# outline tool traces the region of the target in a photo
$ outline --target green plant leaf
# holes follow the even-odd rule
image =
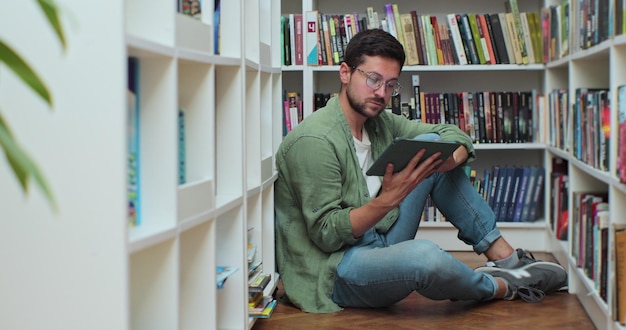
[[[20,56],[1,40],[0,41],[0,61],[6,63],[6,65],[32,89],[52,107],[52,102],[51,95],[46,86],[36,73]]]
[[[36,165],[19,145],[15,140],[1,114],[0,115],[0,145],[4,151],[5,156],[21,186],[24,192],[28,194],[29,181],[29,177],[32,177],[39,186],[53,209],[57,210],[57,206],[52,193],[47,183]]]
[[[37,2],[44,13],[50,24],[53,28],[57,35],[62,45],[63,49],[67,48],[66,47],[66,42],[62,26],[59,19],[58,14],[58,8],[53,0],[37,0]]]

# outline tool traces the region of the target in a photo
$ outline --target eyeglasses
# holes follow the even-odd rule
[[[393,96],[398,95],[401,89],[401,85],[399,81],[394,79],[389,81],[385,82],[383,76],[376,72],[367,72],[360,69],[356,67],[352,67],[353,70],[356,70],[366,75],[367,76],[366,81],[367,86],[374,90],[378,90],[381,86],[385,85],[385,91]]]

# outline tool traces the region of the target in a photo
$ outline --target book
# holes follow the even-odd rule
[[[471,64],[481,64],[478,54],[476,46],[470,26],[469,18],[467,14],[457,14],[457,19],[460,32],[465,45],[466,45],[468,51],[466,53]]]
[[[474,43],[476,50],[479,62],[476,64],[489,64],[487,61],[488,53],[485,57],[486,44],[484,42],[484,38],[481,37],[481,32],[478,27],[478,25],[475,14],[467,14],[466,16],[468,19],[469,25],[469,29],[472,35],[472,39]]]
[[[437,58],[437,64],[441,65],[446,64],[444,57],[442,39],[442,34],[439,28],[438,20],[436,15],[430,15],[430,21],[432,29],[432,33],[434,42],[436,58]]]
[[[523,174],[523,167],[515,167],[511,178],[510,185],[507,181],[507,185],[504,197],[504,204],[506,208],[505,212],[500,211],[501,217],[501,221],[512,222],[513,218],[516,199],[519,191],[519,187]]]
[[[283,65],[287,66],[292,65],[291,56],[291,52],[292,42],[291,44],[290,20],[288,16],[281,16],[281,23],[282,47],[281,56]]]
[[[405,139],[399,138],[389,145],[365,173],[370,176],[383,176],[386,170],[387,164],[392,163],[394,166],[394,173],[401,171],[407,166],[410,161],[420,150],[425,149],[426,151],[422,157],[420,162],[437,153],[440,153],[439,159],[443,161],[449,157],[460,145],[460,143],[440,141],[428,141],[412,139]]]
[[[333,51],[334,51],[332,46],[330,30],[330,26],[327,14],[320,14],[322,24],[321,28],[323,32],[324,45],[322,49],[324,49],[326,54],[324,61],[324,65],[334,65],[333,59],[334,55],[333,56]]]
[[[458,62],[459,65],[464,65],[468,64],[468,60],[466,54],[458,24],[455,14],[447,14],[446,18],[447,18],[448,27],[450,31],[450,33]]]
[[[249,313],[249,316],[253,318],[269,318],[272,314],[277,304],[277,300],[273,299],[261,312],[257,312],[255,311]]]
[[[413,21],[412,17],[410,13],[406,13],[400,15],[401,28],[403,32],[404,40],[404,44],[406,56],[406,65],[416,65],[420,64],[417,46],[415,33],[414,32]]]
[[[616,174],[619,179],[621,183],[626,183],[626,85],[621,85],[617,87],[617,102],[616,107],[617,111],[618,127],[617,138],[618,136],[617,147],[617,159],[616,168],[617,172]]]
[[[129,225],[134,226],[141,225],[140,202],[140,124],[139,69],[139,59],[133,57],[129,57],[127,63],[127,75],[128,79],[127,92],[127,190],[127,197],[128,201],[127,212],[127,220]]]
[[[426,64],[424,56],[424,48],[425,46],[423,38],[423,31],[420,24],[421,20],[419,19],[415,10],[411,10],[410,13],[412,20],[412,24],[414,29],[414,33],[417,53],[419,60],[419,64],[423,65]],[[419,103],[419,99],[416,99],[415,103]]]
[[[238,268],[237,267],[225,266],[217,266],[216,271],[217,272],[216,277],[217,285],[217,289],[221,289],[223,288],[226,281],[229,277],[230,276],[236,272]]]
[[[387,25],[387,32],[393,36],[399,41],[400,41],[400,37],[399,39],[397,28],[398,30],[398,25],[396,25],[396,21],[393,8],[393,4],[389,3],[384,5],[386,17]]]
[[[482,14],[477,14],[477,19],[480,23],[483,33],[485,40],[486,45],[490,58],[491,64],[500,64],[500,61],[497,56],[495,46],[492,35],[493,35],[492,28],[489,20],[488,19],[488,15]]]
[[[249,307],[248,310],[250,315],[258,315],[262,313],[264,309],[268,307],[274,300],[275,299],[271,296],[265,296],[264,297],[262,293],[257,293],[258,295],[254,301],[249,301]],[[250,305],[251,303],[252,305],[251,307]]]
[[[186,123],[185,112],[183,109],[179,109],[178,112],[178,183],[182,184],[186,183]]]
[[[487,22],[487,26],[491,26],[491,32],[493,44],[495,46],[494,52],[498,61],[498,64],[509,64],[509,57],[505,42],[499,15],[497,14],[486,14],[485,19]]]
[[[508,27],[508,22],[506,17],[506,13],[502,12],[500,13],[496,13],[491,15],[492,21],[496,17],[502,31],[502,37],[504,41],[505,47],[509,61],[509,64],[517,64],[516,60],[513,45],[511,41],[510,35]]]
[[[525,41],[520,12],[518,4],[518,0],[505,0],[505,6],[506,12],[512,14],[513,21],[513,25],[518,44],[522,59],[522,64],[529,64],[528,49]]]
[[[421,107],[420,100],[421,96],[419,95],[421,94],[420,89],[420,82],[419,75],[414,73],[411,77],[413,97],[415,101],[414,102],[414,106],[415,110],[414,111],[416,116],[415,120],[419,121],[420,122],[424,122],[425,120],[425,116],[423,113],[424,109]]]
[[[514,202],[513,212],[509,211],[509,215],[513,214],[510,217],[512,222],[521,222],[521,217],[527,193],[529,190],[529,186],[531,171],[531,167],[523,167],[517,195]]]
[[[269,283],[271,279],[271,275],[269,274],[259,273],[251,279],[249,280],[248,285],[248,292],[251,293],[258,292],[262,292],[266,288]]]
[[[614,232],[615,246],[615,268],[616,272],[615,276],[616,286],[616,308],[617,306],[616,320],[622,325],[626,325],[626,228],[619,226],[619,227],[615,226]]]
[[[214,41],[213,47],[214,45],[214,51],[215,55],[219,55],[220,53],[220,44],[221,46],[220,40],[221,32],[220,34],[221,24],[221,1],[219,0],[215,0],[214,8],[214,12],[213,16],[214,22],[213,21],[214,27],[213,35],[214,39],[213,43]]]
[[[520,18],[523,35],[525,45],[527,49],[527,54],[529,63],[538,63],[540,62],[535,60],[533,45],[532,40],[529,23],[527,13],[521,11]]]
[[[319,12],[315,10],[305,12],[306,28],[306,64],[309,65],[315,66],[319,65],[319,54],[320,50],[318,44],[319,33],[318,26],[318,18]]]
[[[506,213],[506,199],[505,195],[512,182],[513,176],[515,169],[514,167],[506,166],[499,169],[498,185],[496,191],[494,202],[493,210],[495,215],[496,221],[503,221],[504,217]]]
[[[304,37],[305,39],[303,28],[303,14],[298,13],[293,15],[294,19],[294,30],[295,34],[294,39],[295,45],[294,49],[295,65],[304,65]]]
[[[295,66],[296,62],[296,22],[295,18],[297,14],[288,14],[289,28],[289,44],[290,46],[288,55],[290,59],[290,64]]]
[[[509,13],[504,13],[504,20],[501,19],[501,22],[506,22],[508,36],[504,37],[508,39],[512,49],[513,57],[514,61],[510,62],[513,64],[524,64],[524,58],[522,55],[520,43],[517,34],[517,29],[515,25],[515,21],[514,17],[512,13],[508,12]]]
[[[528,222],[529,210],[532,201],[533,195],[537,185],[541,183],[536,181],[537,175],[538,170],[536,166],[529,167],[528,181],[526,191],[522,204],[523,206],[519,216],[519,222]]]
[[[392,9],[392,14],[396,29],[397,37],[398,40],[405,49],[406,49],[406,45],[405,40],[404,31],[402,27],[401,16],[398,5],[396,2],[391,5]]]

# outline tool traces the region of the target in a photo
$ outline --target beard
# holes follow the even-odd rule
[[[353,96],[352,90],[349,84],[346,88],[346,94],[349,104],[354,111],[365,117],[370,118],[376,117],[379,113],[383,111],[386,103],[384,99],[382,98],[375,97],[364,100],[360,102]],[[383,105],[379,107],[372,107],[372,105],[369,101],[375,102]]]

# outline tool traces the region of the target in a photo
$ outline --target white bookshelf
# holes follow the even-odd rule
[[[546,94],[554,88],[567,88],[570,92],[570,108],[574,101],[573,94],[577,87],[609,87],[612,101],[610,168],[608,172],[599,171],[574,158],[569,151],[555,148],[544,138],[533,143],[517,144],[475,144],[478,159],[472,164],[480,175],[482,170],[495,164],[506,165],[536,165],[545,167],[547,176],[544,187],[543,218],[533,223],[497,223],[500,229],[513,246],[535,251],[545,251],[553,253],[560,263],[567,266],[570,276],[570,292],[577,295],[598,329],[625,329],[612,320],[610,307],[600,298],[593,284],[581,270],[577,269],[571,255],[569,242],[558,241],[550,224],[550,200],[551,181],[549,175],[553,158],[563,158],[569,162],[570,189],[570,210],[573,190],[601,189],[609,192],[611,223],[624,223],[622,214],[626,213],[626,185],[620,183],[615,174],[617,147],[617,113],[615,105],[617,86],[626,84],[626,36],[618,36],[586,50],[574,51],[570,55],[547,64],[513,65],[419,66],[405,66],[401,78],[402,86],[411,86],[410,74],[419,74],[422,92],[447,92],[493,90],[536,90],[540,93]],[[283,66],[283,88],[302,93],[305,117],[312,113],[314,92],[330,93],[339,91],[338,66],[293,66]],[[449,0],[430,2],[400,1],[392,2],[398,5],[401,13],[416,10],[418,14],[430,14],[442,19],[449,13],[489,13],[505,11],[504,2],[483,0],[468,2]],[[325,0],[303,0],[282,3],[281,14],[302,13],[313,10],[329,14],[341,14],[357,12],[363,16],[367,6],[373,6],[381,16],[385,16],[384,5],[390,2],[378,1],[366,4]],[[423,222],[417,234],[431,239],[447,250],[470,250],[457,239],[455,229],[447,223],[431,223]],[[559,0],[531,1],[519,1],[520,11],[538,11],[543,7],[560,4]],[[613,276],[610,280],[609,292],[613,292],[615,268],[613,262],[608,267]],[[411,88],[402,88],[402,101],[411,98]],[[578,14],[574,6],[570,6],[570,18]],[[569,31],[577,31],[577,23],[573,20]],[[609,300],[615,298],[610,294]]]
[[[0,66],[0,112],[20,142],[40,166],[58,203],[58,213],[52,210],[35,184],[24,197],[5,160],[0,168],[2,203],[0,217],[2,260],[8,272],[1,272],[0,329],[38,329],[51,327],[69,329],[249,329],[255,322],[247,314],[247,243],[258,245],[257,258],[263,258],[263,272],[272,273],[274,280],[265,293],[271,293],[278,277],[274,261],[273,184],[276,178],[273,155],[280,141],[282,73],[280,68],[279,37],[280,0],[260,0],[221,1],[221,54],[214,54],[213,2],[205,2],[201,21],[177,13],[175,0],[141,0],[92,3],[87,7],[77,0],[58,0],[68,45],[64,53],[33,0],[0,6],[0,39],[15,48],[36,70],[51,89],[55,106],[50,110],[4,66]],[[140,157],[141,225],[129,229],[126,219],[126,56],[138,57],[140,65]],[[178,184],[177,109],[186,110],[186,183]],[[226,282],[223,289],[216,289],[216,268],[219,264],[240,268]]]

